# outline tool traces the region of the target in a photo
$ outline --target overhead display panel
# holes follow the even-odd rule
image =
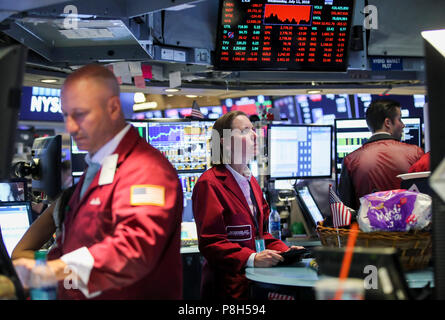
[[[347,58],[353,9],[353,0],[221,0],[217,33],[216,52],[214,64],[216,69],[225,70],[278,70],[301,71],[329,71],[346,72],[348,63]]]

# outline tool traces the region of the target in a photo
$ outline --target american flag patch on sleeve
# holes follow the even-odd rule
[[[165,202],[165,189],[163,186],[151,185],[132,185],[131,188],[130,203],[135,206],[142,205],[147,205],[164,206]]]

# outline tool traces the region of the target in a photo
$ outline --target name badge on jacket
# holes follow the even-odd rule
[[[241,225],[239,226],[227,226],[226,229],[227,233],[227,237],[229,241],[243,241],[250,240],[252,237],[251,225]]]
[[[103,162],[101,171],[98,184],[102,186],[103,185],[111,184],[113,181],[116,170],[117,163],[118,159],[118,154],[113,154],[111,155],[106,157]]]

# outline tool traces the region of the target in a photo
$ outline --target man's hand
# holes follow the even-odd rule
[[[305,249],[304,247],[300,246],[291,246],[286,252],[290,251],[291,250],[300,250]]]
[[[254,263],[254,267],[270,267],[275,266],[279,262],[284,260],[284,259],[279,253],[281,252],[274,250],[267,249],[265,250],[260,252],[255,255]]]
[[[35,260],[26,258],[20,258],[12,261],[13,263],[19,278],[21,281],[25,289],[29,288],[31,272],[35,265]],[[66,277],[65,270],[66,264],[60,258],[55,260],[47,261],[47,265],[48,265],[55,275],[58,281],[62,280]]]

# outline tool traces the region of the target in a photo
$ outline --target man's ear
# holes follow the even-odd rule
[[[120,118],[121,109],[121,105],[120,98],[117,96],[112,96],[114,97],[109,98],[107,106],[107,108],[111,118],[114,119],[118,119],[119,116]]]
[[[388,118],[385,118],[383,125],[385,129],[390,129],[392,124],[392,123],[391,119],[387,117]]]

